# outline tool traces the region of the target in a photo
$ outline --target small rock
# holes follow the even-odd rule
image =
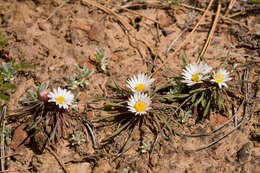
[[[88,31],[87,32],[91,30],[91,26],[82,24],[77,24],[70,26],[73,28],[79,29],[84,31]]]
[[[110,23],[106,25],[107,30],[108,29],[112,29],[114,27],[113,24]]]
[[[176,14],[178,14],[179,15],[184,13],[183,10],[179,9],[177,11],[176,9]]]
[[[26,131],[24,130],[26,126],[27,125],[23,124],[19,126],[14,130],[13,138],[12,136],[12,141],[10,145],[10,148],[16,151],[19,148],[23,148],[25,143],[25,141],[24,141],[28,136]]]
[[[102,42],[104,39],[105,38],[104,27],[103,25],[98,23],[94,23],[91,27],[91,29],[88,34],[88,36],[89,40],[93,41]]]
[[[49,27],[47,23],[45,22],[40,22],[39,24],[38,22],[39,29],[43,31],[48,31],[49,29]]]
[[[45,133],[41,131],[42,132],[39,132],[33,136],[32,145],[32,149],[35,153],[40,154],[42,154],[45,148],[45,145],[48,137]]]
[[[250,155],[249,150],[249,143],[244,144],[238,151],[237,154],[237,160],[241,163],[248,161]]]

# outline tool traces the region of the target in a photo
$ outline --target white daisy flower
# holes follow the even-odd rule
[[[229,77],[229,71],[228,73],[225,69],[221,68],[216,72],[217,73],[213,72],[214,74],[213,79],[210,81],[215,82],[218,84],[219,88],[222,88],[222,86],[228,87],[226,83],[226,82],[231,80],[233,79]]]
[[[137,77],[135,75],[129,79],[127,81],[127,87],[131,89],[134,92],[142,92],[146,91],[150,89],[151,85],[155,80],[156,79],[151,78],[147,75],[143,73],[139,73]]]
[[[138,115],[146,114],[149,109],[151,109],[150,104],[151,104],[151,100],[149,96],[146,93],[136,92],[135,91],[134,95],[131,96],[127,102],[127,106],[132,113],[136,113],[134,114],[136,115],[140,114]]]
[[[207,79],[210,77],[207,75],[212,69],[212,67],[208,66],[208,65],[201,62],[200,63],[198,66],[195,62],[192,64],[187,65],[183,71],[182,75],[185,80],[182,82],[187,83],[188,87],[189,86],[193,85],[197,83],[202,83],[202,81]]]
[[[54,91],[49,93],[48,95],[49,99],[48,102],[55,102],[59,107],[60,108],[68,109],[69,106],[72,105],[73,99],[74,101],[74,96],[71,92],[66,90],[67,89],[61,89],[59,86],[58,89],[54,89]]]

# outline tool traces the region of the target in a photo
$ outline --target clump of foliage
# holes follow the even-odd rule
[[[69,88],[73,90],[74,89],[78,88],[79,87],[84,88],[87,84],[88,86],[88,81],[89,77],[93,74],[94,70],[91,68],[87,68],[87,65],[85,64],[84,63],[83,68],[81,68],[77,65],[79,64],[74,64],[76,71],[76,73],[74,73],[69,77],[67,78],[68,82],[67,84]]]
[[[65,108],[58,105],[54,102],[50,102],[49,82],[45,83],[41,83],[40,87],[35,86],[31,89],[27,90],[27,96],[21,98],[20,101],[24,107],[21,109],[15,110],[15,113],[9,116],[9,120],[14,121],[14,122],[18,120],[23,118],[25,123],[27,124],[27,130],[32,133],[36,133],[42,130],[47,133],[49,138],[50,142],[58,141],[62,137],[65,135],[65,129],[70,128],[75,126],[79,126],[87,132],[91,132],[92,138],[94,140],[92,129],[90,123],[86,119],[84,115],[73,109],[75,107],[75,103],[71,103],[70,108],[69,106]],[[62,90],[60,97],[64,96],[63,94],[69,93],[73,95],[70,91]]]
[[[101,49],[99,52],[98,48],[94,54],[94,56],[91,60],[95,62],[98,66],[98,69],[101,71],[106,71],[106,65],[107,67],[109,60],[112,58],[108,57],[105,57],[105,50],[106,52],[105,48]]]
[[[0,99],[5,100],[9,100],[10,98],[8,91],[12,91],[16,89],[16,87],[13,82],[14,82],[15,76],[16,75],[18,71],[26,69],[32,69],[33,67],[33,66],[22,63],[17,64],[16,65],[14,60],[9,61],[11,62],[5,63],[7,62],[2,62],[0,65]]]
[[[21,104],[26,105],[30,105],[31,103],[35,103],[39,101],[39,98],[41,98],[40,94],[47,90],[49,87],[49,81],[45,82],[47,83],[43,82],[40,85],[40,87],[38,87],[34,85],[32,89],[28,89],[27,91],[28,95],[27,97],[25,96],[20,98],[19,100]]]
[[[145,153],[149,151],[151,147],[151,143],[149,141],[147,142],[142,142],[142,146],[140,148],[141,153]]]
[[[16,76],[17,72],[25,69],[31,69],[34,67],[31,65],[29,65],[22,62],[20,63],[15,63],[15,61],[16,60],[12,59],[8,61],[10,62],[2,62],[0,65],[0,99],[5,100],[9,100],[10,98],[9,93],[10,91],[14,91],[16,88],[16,86],[14,84],[15,74]],[[7,42],[12,38],[7,38],[3,35],[0,32],[0,52],[2,51],[7,44]]]
[[[179,116],[185,119],[191,116],[191,112],[195,113],[200,116],[197,118],[202,118],[208,116],[211,111],[226,111],[226,103],[228,99],[228,87],[223,87],[216,85],[216,82],[212,82],[213,80],[210,75],[212,75],[211,69],[209,70],[208,77],[204,80],[200,82],[195,82],[190,85],[184,82],[183,76],[178,74],[174,74],[175,76],[169,79],[171,84],[169,90],[167,94],[161,97],[161,101],[165,102],[176,103],[184,103],[180,109]],[[183,62],[186,68],[189,61],[184,51],[183,58]],[[227,86],[226,84],[222,85],[225,81],[221,82],[222,86]],[[220,77],[222,81],[224,78],[224,75]],[[231,80],[232,79],[226,76],[227,80]],[[205,65],[210,69],[212,67]],[[206,75],[200,74],[204,77]],[[192,83],[192,79],[191,81],[190,83]]]
[[[4,129],[0,129],[0,134],[3,134],[4,138],[4,142],[8,147],[11,143],[11,137],[12,127],[8,125],[7,125],[3,127],[5,128]],[[0,135],[0,141],[2,141],[2,135]]]
[[[73,134],[72,135],[71,140],[70,138],[71,144],[72,146],[77,145],[82,145],[80,144],[86,141],[83,134],[80,132],[76,132]]]
[[[171,89],[169,93],[165,96],[161,97],[162,101],[175,102],[183,102],[187,99],[189,99],[186,104],[181,107],[185,107],[186,111],[182,111],[179,113],[183,114],[179,116],[184,117],[190,116],[190,112],[195,112],[192,110],[195,110],[199,112],[197,113],[201,113],[202,117],[206,117],[209,114],[210,110],[220,110],[218,111],[225,110],[225,107],[226,108],[223,103],[223,95],[225,92],[217,87],[210,84],[200,85],[199,88],[195,87],[188,87],[183,84],[179,84],[178,82],[173,84]],[[189,113],[184,113],[187,112]]]
[[[135,136],[136,132],[144,127],[146,127],[144,131],[149,130],[153,133],[159,134],[160,129],[164,128],[164,124],[167,124],[164,132],[166,132],[165,136],[172,135],[173,132],[168,120],[169,114],[164,111],[165,108],[171,111],[171,114],[176,114],[172,111],[176,108],[172,106],[166,106],[160,103],[160,98],[157,93],[157,90],[161,87],[154,87],[153,85],[154,79],[143,73],[139,73],[137,76],[133,76],[126,81],[126,86],[121,87],[115,81],[115,88],[112,90],[116,92],[113,97],[109,97],[109,101],[106,102],[104,106],[99,109],[108,111],[110,115],[106,115],[95,118],[95,122],[102,122],[106,124],[111,126],[115,125],[115,129],[110,136],[103,140],[102,139],[102,144],[106,145],[115,140],[119,137],[121,142],[124,141],[116,155],[120,155],[126,151],[131,145],[132,137]],[[152,147],[152,143],[144,143],[142,137],[144,136],[140,136],[141,146],[140,151],[143,153],[150,151]],[[120,137],[124,136],[125,139],[120,138]]]

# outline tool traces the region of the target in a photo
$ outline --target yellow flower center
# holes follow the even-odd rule
[[[135,88],[136,90],[141,91],[147,88],[146,87],[143,83],[138,83],[140,84],[137,84]]]
[[[135,108],[137,112],[144,112],[146,108],[146,104],[143,102],[142,101],[138,101],[135,105]]]
[[[217,74],[214,76],[214,80],[218,83],[220,83],[224,81],[224,74]]]
[[[56,98],[56,101],[61,104],[61,103],[65,102],[65,98],[62,96],[60,96]]]
[[[192,75],[192,81],[197,82],[201,81],[200,80],[200,75],[202,75],[198,72],[193,74]]]

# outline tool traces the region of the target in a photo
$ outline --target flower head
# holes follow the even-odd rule
[[[46,103],[47,103],[49,99],[48,98],[48,92],[45,90],[41,92],[40,91],[39,96],[40,100]]]
[[[222,85],[226,87],[228,87],[226,83],[226,82],[231,80],[232,78],[229,77],[229,71],[228,73],[225,69],[221,68],[216,72],[217,73],[213,72],[214,74],[213,79],[210,81],[215,82],[218,84],[219,88],[222,88]]]
[[[148,75],[141,73],[136,77],[135,75],[129,79],[127,81],[127,87],[131,89],[134,92],[143,92],[149,90],[149,89],[151,86],[151,84],[156,80],[152,78],[151,79]]]
[[[200,63],[198,66],[195,62],[192,64],[190,64],[185,67],[182,74],[185,80],[182,82],[187,83],[188,87],[189,86],[193,85],[197,83],[202,83],[203,80],[208,79],[209,76],[207,75],[212,69],[212,67],[208,66],[208,65],[201,62]]]
[[[49,93],[48,96],[49,98],[48,102],[55,102],[59,107],[60,108],[68,109],[69,105],[71,105],[74,99],[74,95],[69,91],[65,90],[67,89],[61,89],[59,86],[58,89],[54,89],[54,91]]]
[[[151,104],[151,100],[149,96],[146,93],[136,92],[135,91],[134,95],[131,96],[127,102],[128,107],[131,112],[135,113],[135,115],[136,115],[140,114],[138,115],[146,114],[149,109],[151,109],[150,104]]]

